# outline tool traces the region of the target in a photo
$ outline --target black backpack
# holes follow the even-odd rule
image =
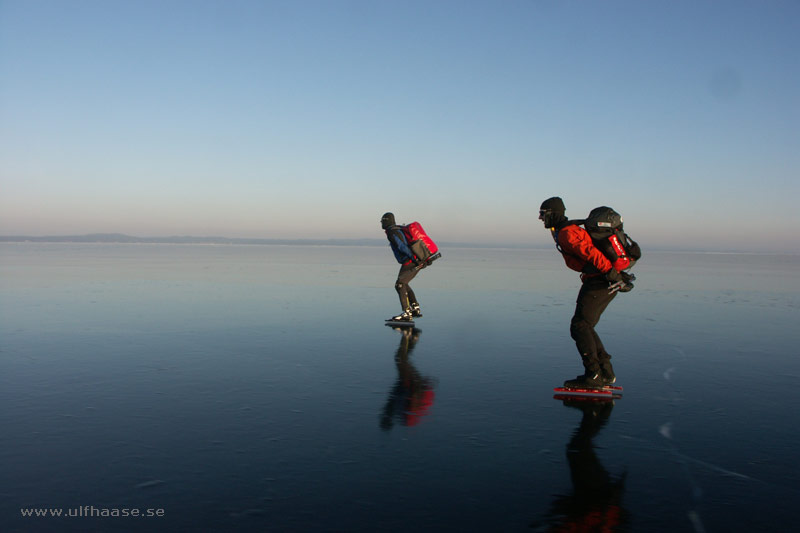
[[[640,246],[623,231],[623,220],[620,214],[610,207],[601,206],[592,210],[583,222],[584,227],[592,239],[594,245],[613,263],[621,257],[628,257],[631,262],[629,268],[633,266],[642,256]],[[620,246],[616,246],[617,241]]]

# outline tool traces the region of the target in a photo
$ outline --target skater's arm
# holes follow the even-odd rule
[[[403,236],[397,231],[392,231],[390,241],[392,244],[392,248],[399,263],[405,263],[414,259],[414,254],[408,246]]]
[[[595,247],[588,233],[576,226],[571,226],[568,228],[578,228],[574,231],[561,231],[559,234],[559,244],[565,252],[579,258],[595,267],[600,273],[606,273],[613,268],[611,263],[600,250]],[[580,271],[582,268],[575,268],[570,264],[571,268]]]

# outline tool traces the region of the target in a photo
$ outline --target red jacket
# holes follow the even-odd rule
[[[571,269],[580,272],[585,272],[587,265],[592,265],[601,273],[606,273],[612,268],[612,264],[601,251],[594,246],[591,238],[585,229],[578,225],[571,224],[554,231],[553,236],[564,258],[566,265]]]

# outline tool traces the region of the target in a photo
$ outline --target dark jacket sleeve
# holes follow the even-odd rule
[[[414,259],[414,255],[409,247],[401,230],[395,228],[393,229],[387,230],[387,237],[393,252],[398,263],[403,264],[413,260]]]

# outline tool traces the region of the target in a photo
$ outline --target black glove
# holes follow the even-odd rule
[[[622,277],[620,273],[616,269],[612,267],[609,271],[605,273],[605,277],[608,282],[614,283],[618,282],[622,280]]]
[[[636,279],[635,275],[624,271],[620,273],[624,286],[619,289],[619,291],[624,293],[629,292],[635,287],[632,281]]]

